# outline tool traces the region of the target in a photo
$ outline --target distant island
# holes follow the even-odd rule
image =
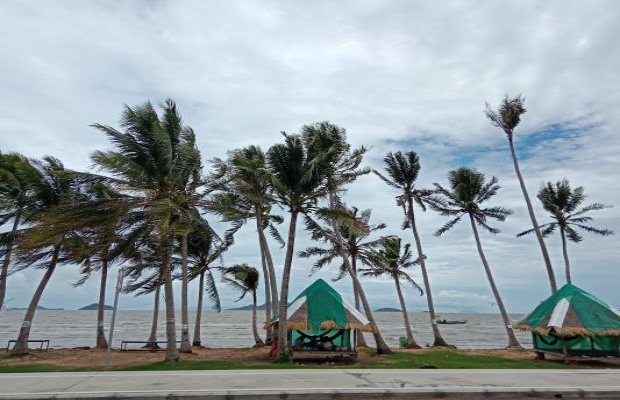
[[[249,305],[232,308],[231,308],[226,311],[250,311],[252,310],[252,306],[250,303]],[[264,310],[265,308],[265,304],[261,305],[259,305],[257,306],[257,310]]]
[[[97,310],[98,308],[98,303],[95,303],[88,305],[78,309],[80,310]],[[104,310],[113,310],[113,307],[108,305],[104,305]]]
[[[387,307],[383,307],[385,308],[380,308],[375,310],[375,312],[401,312],[401,310],[397,308]]]
[[[49,308],[42,306],[38,306],[37,305],[36,310],[64,310],[64,308]],[[26,310],[29,308],[25,307],[17,307],[13,308],[7,308],[7,310]]]

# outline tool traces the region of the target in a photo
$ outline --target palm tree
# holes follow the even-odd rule
[[[416,183],[421,167],[418,156],[413,150],[404,154],[400,151],[395,153],[388,153],[384,159],[385,168],[388,176],[385,176],[377,171],[374,171],[377,176],[390,186],[396,189],[401,193],[396,197],[396,204],[402,208],[405,217],[402,229],[411,228],[413,234],[422,275],[434,340],[433,346],[448,346],[441,334],[437,324],[433,298],[426,263],[426,257],[423,252],[422,243],[416,223],[414,205],[414,201],[422,211],[426,211],[427,198],[432,195],[433,191],[416,187]]]
[[[264,346],[264,343],[258,334],[257,325],[257,318],[256,314],[257,302],[256,293],[258,288],[260,277],[257,269],[246,264],[239,264],[232,267],[224,268],[222,278],[225,283],[229,284],[232,288],[240,293],[239,298],[235,301],[238,301],[244,298],[246,294],[250,293],[252,297],[252,330],[255,342],[255,347]]]
[[[132,209],[139,208],[146,214],[142,224],[149,225],[158,236],[157,256],[164,287],[166,307],[166,332],[167,340],[166,361],[177,361],[179,357],[176,345],[175,318],[172,281],[172,270],[171,261],[174,235],[184,237],[188,234],[189,218],[193,213],[193,206],[199,197],[194,191],[200,180],[200,155],[195,144],[195,136],[192,129],[183,125],[175,104],[172,100],[167,100],[163,106],[163,112],[161,119],[150,102],[134,108],[126,106],[121,119],[122,132],[112,127],[99,124],[92,125],[106,134],[116,147],[116,151],[96,151],[91,158],[98,167],[113,176],[107,181],[118,190],[131,196]],[[190,351],[188,320],[187,300],[184,300],[182,314],[182,338],[186,352],[188,345]],[[186,267],[181,274],[187,278]]]
[[[380,249],[367,251],[364,259],[370,268],[359,269],[363,276],[376,277],[388,276],[394,280],[404,320],[408,344],[407,348],[413,348],[417,349],[421,348],[416,342],[411,328],[404,298],[402,293],[401,280],[408,282],[423,295],[423,291],[408,273],[407,270],[420,263],[413,259],[413,255],[410,249],[411,245],[406,243],[403,248],[401,238],[397,237],[383,237],[381,243],[382,245]]]
[[[564,179],[553,184],[549,182],[540,189],[537,196],[543,206],[543,208],[551,214],[552,222],[540,226],[544,238],[554,233],[556,229],[559,229],[561,239],[565,268],[566,279],[567,283],[572,283],[570,267],[567,246],[567,239],[575,243],[582,241],[582,236],[576,231],[579,229],[602,236],[607,236],[615,234],[612,230],[606,229],[599,229],[585,224],[591,222],[594,218],[584,215],[590,212],[604,209],[611,207],[599,203],[595,203],[580,208],[586,197],[585,190],[582,186],[572,189],[568,180]],[[532,233],[535,229],[531,229],[520,233],[516,236],[519,237]]]
[[[46,217],[54,214],[55,208],[64,203],[76,203],[87,196],[72,174],[64,168],[63,164],[57,159],[48,156],[43,158],[43,161],[32,160],[31,163],[36,171],[37,178],[31,180],[37,201],[33,207],[36,211],[32,218],[33,222],[29,227],[17,231],[18,243],[18,263],[20,268],[34,267],[43,268],[45,272],[31,299],[13,350],[14,354],[28,354],[28,343],[31,327],[39,301],[58,264],[65,261],[64,257],[68,246],[76,238],[71,231],[58,231],[49,229],[50,225],[45,222]]]
[[[274,265],[269,245],[264,231],[268,230],[274,239],[283,246],[285,245],[274,224],[283,222],[282,217],[271,214],[271,209],[274,204],[273,192],[266,169],[266,160],[263,151],[257,146],[250,146],[231,151],[226,161],[215,159],[214,164],[216,171],[210,179],[212,189],[218,191],[212,197],[212,201],[209,210],[221,215],[224,221],[228,221],[237,226],[241,226],[251,219],[255,220],[264,279],[266,320],[270,320],[276,313],[278,306],[278,291]],[[268,330],[267,343],[271,343],[271,331]]]
[[[2,237],[2,248],[0,254],[4,257],[0,271],[0,310],[2,310],[6,293],[8,275],[17,232],[20,224],[28,222],[28,210],[34,205],[35,195],[32,183],[37,181],[38,175],[26,157],[17,153],[0,154],[0,226],[12,222],[11,230]]]
[[[353,272],[357,277],[358,265],[361,256],[363,258],[366,252],[378,248],[381,244],[382,239],[367,240],[371,234],[385,228],[385,224],[370,225],[370,219],[372,210],[367,209],[358,214],[359,210],[355,207],[350,208],[342,207],[349,215],[356,225],[355,229],[346,223],[339,226],[346,250],[346,252],[349,256]],[[309,247],[299,253],[299,257],[303,258],[318,257],[313,266],[311,273],[312,274],[330,264],[334,259],[341,258],[341,253],[335,244],[336,240],[332,230],[326,229],[317,224],[314,220],[306,218],[306,229],[311,232],[313,240],[318,240],[326,243],[329,247],[321,247],[315,246]],[[334,281],[340,280],[349,274],[344,261],[340,266],[338,274]],[[353,283],[353,290],[356,310],[361,311],[360,295]],[[357,346],[367,347],[366,343],[362,334],[358,331],[357,340]]]
[[[194,222],[193,230],[188,239],[188,260],[190,267],[190,279],[198,279],[199,287],[193,338],[192,343],[193,346],[201,346],[201,324],[203,305],[203,293],[207,293],[215,311],[220,312],[221,310],[219,294],[212,271],[214,262],[221,259],[224,252],[226,252],[233,243],[232,235],[227,236],[223,242],[205,219]]]
[[[392,352],[385,342],[374,319],[371,308],[361,284],[351,265],[339,227],[343,223],[353,223],[343,209],[340,199],[339,194],[345,191],[345,186],[353,182],[360,176],[370,172],[369,168],[360,168],[366,149],[363,147],[352,150],[346,139],[346,130],[328,122],[321,122],[302,127],[302,139],[309,154],[313,154],[312,165],[321,167],[326,178],[325,187],[328,199],[328,212],[321,211],[322,218],[329,222],[332,228],[335,246],[340,251],[343,263],[353,282],[359,296],[368,320],[374,327],[373,334],[379,354],[388,354]]]
[[[513,98],[506,96],[498,107],[496,111],[491,109],[487,102],[486,107],[485,114],[494,126],[498,127],[504,131],[507,137],[515,171],[519,181],[520,186],[528,211],[529,216],[540,247],[548,275],[552,293],[557,292],[557,285],[555,275],[549,255],[540,229],[534,211],[526,186],[524,179],[521,173],[518,159],[514,145],[513,137],[514,131],[520,121],[522,115],[527,111],[524,105],[524,98],[520,95]]]
[[[439,236],[451,229],[464,217],[469,218],[477,249],[494,296],[502,317],[508,337],[508,348],[520,348],[519,343],[516,338],[503,302],[493,277],[492,272],[482,248],[477,225],[494,234],[500,233],[498,229],[491,227],[487,224],[487,219],[494,219],[498,221],[504,221],[511,211],[501,207],[481,208],[482,204],[494,196],[500,188],[496,177],[492,177],[489,182],[485,182],[485,176],[474,169],[466,168],[459,168],[448,173],[448,178],[451,190],[447,190],[439,184],[435,184],[439,196],[432,198],[430,203],[431,207],[442,215],[453,218],[439,229],[434,235]]]
[[[287,315],[288,295],[296,235],[297,220],[300,213],[307,214],[316,208],[316,202],[327,194],[324,186],[325,164],[314,160],[315,154],[309,153],[309,149],[304,146],[300,135],[283,133],[285,140],[283,144],[276,144],[267,151],[267,161],[271,182],[277,202],[281,206],[288,209],[290,217],[285,259],[282,276],[278,314],[279,321],[278,328],[278,357],[282,359],[287,358],[287,329],[286,325]]]

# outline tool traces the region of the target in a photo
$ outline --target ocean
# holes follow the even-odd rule
[[[50,348],[66,348],[95,345],[96,311],[60,310],[37,310],[32,328],[31,339],[50,339]],[[492,349],[505,347],[507,343],[506,334],[499,315],[470,313],[441,313],[441,317],[448,320],[468,320],[466,325],[440,325],[442,334],[448,343],[463,349]],[[225,311],[218,313],[206,311],[202,317],[202,342],[204,346],[216,348],[237,348],[248,347],[254,345],[251,330],[251,311]],[[150,330],[152,311],[118,310],[114,338],[114,346],[119,347],[122,340],[147,340]],[[375,317],[386,342],[391,346],[398,346],[399,337],[405,336],[405,332],[402,314],[398,312],[376,312]],[[25,311],[20,310],[2,310],[0,314],[0,346],[6,347],[8,340],[16,339]],[[416,341],[423,346],[432,344],[433,339],[428,313],[410,313],[409,317],[413,328]],[[516,331],[517,336],[524,347],[531,347],[531,337],[529,333]],[[164,312],[159,312],[158,339],[165,340]],[[112,311],[106,311],[106,331],[109,327]],[[195,313],[190,313],[190,335],[193,335],[193,321]],[[364,334],[368,344],[373,346],[372,335]],[[522,315],[511,315],[511,319],[516,322]],[[180,313],[177,313],[177,326],[180,330]],[[259,311],[259,321],[264,321],[264,314]]]

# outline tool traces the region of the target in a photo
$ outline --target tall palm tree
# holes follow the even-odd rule
[[[322,166],[326,181],[325,186],[327,192],[329,213],[322,212],[324,219],[329,222],[332,228],[336,248],[340,251],[343,263],[355,286],[368,320],[374,326],[373,334],[378,354],[389,354],[391,351],[384,340],[375,321],[371,308],[361,284],[351,265],[339,227],[343,223],[351,223],[350,216],[344,211],[339,197],[345,190],[346,185],[350,184],[360,176],[370,172],[369,168],[360,168],[366,149],[362,147],[358,149],[354,149],[347,143],[346,130],[328,122],[321,122],[313,124],[302,126],[302,138],[304,145],[313,156],[311,164],[317,166]]]
[[[477,226],[479,226],[491,233],[495,234],[500,233],[498,229],[491,227],[487,224],[488,219],[494,219],[498,221],[504,221],[511,211],[501,207],[493,207],[483,208],[482,205],[496,194],[500,188],[496,177],[492,177],[489,182],[485,182],[485,176],[474,169],[466,168],[459,168],[448,173],[448,179],[450,186],[450,191],[438,184],[435,184],[439,196],[434,197],[430,203],[431,207],[442,215],[453,218],[439,229],[434,235],[439,236],[451,229],[465,216],[469,219],[479,255],[504,323],[508,338],[508,348],[520,348],[519,343],[516,338],[503,302],[493,277],[491,269],[483,250]]]
[[[349,208],[343,207],[355,223],[355,228],[347,224],[341,224],[339,228],[349,257],[353,273],[357,276],[359,262],[366,252],[378,248],[381,244],[382,239],[367,240],[371,234],[385,228],[385,224],[370,225],[371,210],[367,209],[358,214],[359,210],[355,207]],[[336,259],[341,258],[341,253],[335,244],[336,240],[332,230],[324,228],[311,219],[306,218],[306,229],[312,233],[312,239],[324,242],[328,247],[311,246],[300,252],[299,257],[303,258],[318,257],[313,265],[312,274],[328,265]],[[348,275],[347,267],[342,261],[338,274],[333,280],[338,281]],[[353,290],[356,309],[362,312],[359,293],[354,283]],[[362,334],[358,331],[357,340],[357,346],[367,347],[366,343]]]
[[[12,228],[0,240],[2,240],[0,254],[4,257],[0,271],[0,310],[2,310],[6,293],[9,270],[17,232],[21,223],[28,223],[28,211],[36,202],[36,193],[33,189],[33,183],[37,181],[39,175],[26,157],[17,153],[10,153],[4,154],[0,153],[0,226],[12,223]]]
[[[405,325],[408,348],[421,348],[415,341],[411,327],[401,286],[401,280],[408,282],[423,295],[423,291],[408,273],[408,270],[420,263],[413,259],[413,255],[410,249],[411,245],[409,244],[402,245],[402,239],[398,237],[383,237],[381,243],[382,245],[380,249],[367,251],[364,258],[366,263],[371,267],[359,269],[363,276],[376,277],[388,276],[394,280]]]
[[[161,118],[150,102],[133,108],[126,106],[121,119],[122,132],[110,126],[98,124],[92,125],[106,134],[116,147],[115,151],[96,151],[92,157],[95,165],[112,176],[108,181],[118,190],[131,196],[132,209],[139,208],[144,211],[146,218],[142,223],[150,226],[158,235],[159,242],[157,248],[158,265],[162,272],[166,306],[166,332],[167,340],[166,361],[177,361],[179,356],[176,344],[175,319],[172,280],[172,270],[171,261],[174,236],[185,237],[188,233],[188,218],[193,212],[191,206],[199,196],[191,190],[200,179],[200,155],[195,144],[195,136],[192,129],[183,125],[175,103],[168,99],[163,106],[163,112]],[[185,351],[192,351],[189,339],[188,316],[187,301],[183,300],[182,315],[182,337]],[[184,266],[183,276],[188,277]]]
[[[261,265],[263,269],[265,297],[265,307],[266,319],[270,320],[276,313],[278,306],[278,293],[277,282],[273,260],[268,241],[265,234],[265,230],[269,231],[273,238],[283,246],[285,245],[274,224],[278,224],[283,221],[281,217],[270,213],[274,204],[273,192],[266,169],[266,161],[264,152],[257,146],[249,146],[231,151],[227,160],[214,159],[215,172],[212,176],[210,185],[216,192],[212,199],[210,210],[221,215],[224,221],[228,221],[239,226],[254,218],[258,236]],[[267,342],[271,343],[271,330],[268,330]]]
[[[485,114],[494,126],[498,127],[505,132],[509,145],[513,162],[514,169],[519,181],[520,186],[527,208],[532,225],[539,244],[548,275],[552,293],[557,292],[557,285],[555,275],[549,254],[536,218],[532,203],[527,190],[525,182],[520,169],[519,162],[514,145],[514,130],[520,122],[522,115],[527,111],[524,105],[524,98],[520,95],[513,98],[506,96],[496,110],[492,110],[487,102],[486,107]]]
[[[385,156],[384,161],[387,177],[376,170],[375,174],[391,187],[397,189],[400,193],[396,198],[396,205],[402,208],[405,218],[402,227],[404,229],[410,228],[413,234],[423,279],[430,319],[434,337],[433,346],[448,346],[442,336],[436,321],[437,320],[431,288],[426,263],[426,258],[424,254],[415,216],[414,201],[422,211],[426,211],[427,200],[434,191],[417,187],[416,183],[421,167],[418,155],[413,150],[404,154],[400,151],[395,153],[389,153]]]
[[[264,343],[258,334],[257,325],[257,317],[256,313],[257,303],[256,293],[258,288],[260,277],[257,269],[246,264],[245,263],[222,269],[223,276],[222,277],[223,281],[229,285],[240,294],[238,299],[236,301],[243,299],[248,292],[252,297],[252,330],[255,342],[255,347],[264,346]]]
[[[28,350],[28,342],[32,323],[38,303],[58,264],[64,262],[67,247],[75,238],[74,232],[51,230],[45,221],[46,217],[54,214],[55,208],[64,203],[72,204],[79,201],[87,195],[71,173],[67,171],[59,160],[49,156],[40,161],[34,160],[30,161],[38,175],[38,180],[32,180],[37,200],[34,207],[37,211],[29,227],[18,230],[18,262],[20,268],[37,267],[44,269],[45,273],[35,291],[27,309],[16,343],[13,349],[14,354],[26,354]]]
[[[586,224],[594,219],[586,215],[588,212],[600,210],[611,207],[598,203],[594,203],[584,207],[580,207],[586,198],[584,187],[580,186],[573,190],[568,180],[564,179],[553,184],[549,182],[540,189],[537,196],[545,210],[549,212],[553,222],[544,224],[539,227],[544,238],[552,234],[558,229],[560,233],[565,267],[566,282],[572,284],[570,263],[568,255],[567,243],[567,239],[575,243],[582,241],[582,236],[576,231],[579,229],[601,236],[607,236],[615,234],[612,230],[595,228]],[[518,237],[532,233],[535,229],[531,229],[517,234]]]
[[[288,358],[287,349],[287,329],[286,325],[287,315],[288,295],[296,235],[297,221],[300,213],[306,214],[315,209],[318,200],[327,194],[325,187],[325,164],[314,160],[316,154],[310,153],[308,148],[304,146],[300,135],[284,133],[284,143],[272,146],[267,153],[267,163],[275,198],[279,205],[288,209],[290,219],[286,247],[285,259],[282,276],[278,314],[279,321],[278,328],[278,358],[283,359]]]

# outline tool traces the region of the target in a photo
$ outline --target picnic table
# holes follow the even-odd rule
[[[48,339],[38,340],[40,339],[35,339],[33,340],[29,340],[26,342],[31,343],[38,343],[39,345],[39,350],[45,350],[45,351],[49,350],[49,346],[50,340]],[[5,351],[9,351],[11,347],[11,344],[14,344],[18,341],[14,340],[9,340]]]

